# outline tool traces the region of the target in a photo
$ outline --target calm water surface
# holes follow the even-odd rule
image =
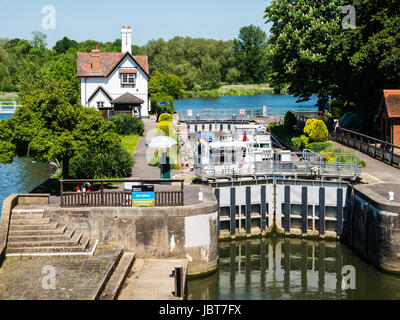
[[[183,112],[188,109],[204,109],[208,108],[217,109],[261,109],[265,104],[268,108],[268,114],[275,116],[284,116],[287,111],[291,111],[295,109],[300,111],[315,111],[319,109],[314,105],[316,105],[318,98],[312,97],[308,102],[296,103],[297,99],[290,95],[283,95],[263,94],[265,95],[243,96],[222,97],[216,98],[200,98],[176,100],[175,103],[175,108],[177,112]]]
[[[52,172],[51,168],[48,164],[37,162],[33,163],[32,159],[26,158],[17,158],[10,164],[5,165],[0,163],[0,200],[1,208],[4,199],[9,195],[13,193],[22,193],[29,192],[50,177]],[[9,118],[13,115],[7,114],[0,114],[0,120],[3,119]],[[1,215],[1,209],[0,211],[0,217]]]
[[[343,244],[334,242],[314,241],[309,241],[297,239],[288,239],[272,238],[219,244],[219,269],[217,273],[205,279],[193,280],[188,280],[188,300],[292,300],[322,300],[379,299],[400,299],[400,276],[387,274],[380,271],[360,258],[355,251]],[[342,267],[349,264],[356,268],[356,290],[342,290]]]

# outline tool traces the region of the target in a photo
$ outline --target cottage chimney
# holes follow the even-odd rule
[[[100,73],[100,52],[98,48],[98,45],[96,45],[96,49],[93,49],[91,52],[91,68],[93,73]]]
[[[122,45],[121,52],[125,53],[126,52],[132,53],[132,30],[130,26],[129,25],[126,29],[124,25],[121,30],[121,35]]]

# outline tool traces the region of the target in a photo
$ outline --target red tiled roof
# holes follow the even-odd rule
[[[389,118],[391,118],[400,117],[400,89],[393,89],[389,90],[384,90],[384,94],[385,102]]]
[[[78,58],[77,63],[77,71],[78,77],[106,77],[116,68],[119,63],[128,53],[118,53],[114,52],[112,53],[100,52],[100,73],[93,73],[91,65],[92,65],[92,52],[78,52],[77,54]],[[148,57],[144,55],[138,56],[130,56],[136,61],[140,68],[149,76]]]
[[[119,73],[122,74],[136,74],[138,70],[136,69],[121,69],[123,68],[119,69]]]

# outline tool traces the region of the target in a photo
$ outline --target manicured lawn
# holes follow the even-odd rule
[[[122,141],[122,145],[126,151],[128,151],[133,156],[138,142],[140,138],[140,136],[138,135],[130,135],[128,136],[120,136]]]

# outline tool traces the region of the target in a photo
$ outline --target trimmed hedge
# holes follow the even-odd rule
[[[116,128],[115,131],[117,134],[124,135],[132,135],[136,134],[139,135],[143,135],[144,129],[144,124],[142,120],[138,118],[131,115],[125,114],[119,114],[121,115],[114,116],[109,119],[114,124]]]

